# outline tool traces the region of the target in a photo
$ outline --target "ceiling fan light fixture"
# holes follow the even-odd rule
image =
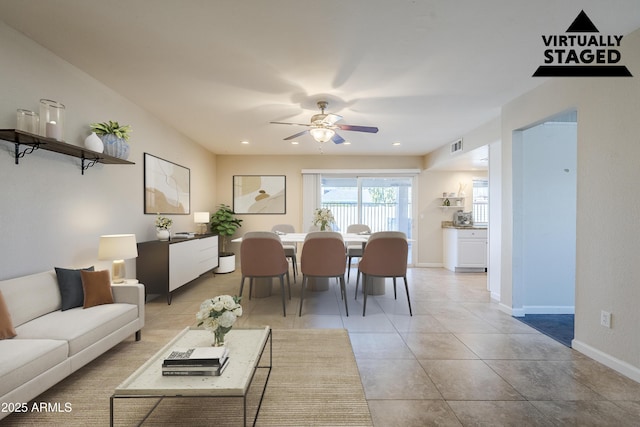
[[[313,138],[318,142],[323,143],[329,141],[335,135],[335,131],[332,129],[321,127],[315,127],[309,130],[309,131]]]

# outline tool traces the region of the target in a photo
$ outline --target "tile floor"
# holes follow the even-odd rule
[[[636,426],[640,425],[640,384],[562,345],[498,310],[486,292],[486,274],[456,274],[439,268],[413,268],[408,274],[414,317],[409,317],[404,286],[398,284],[398,299],[394,301],[391,281],[387,280],[385,295],[368,298],[366,318],[362,316],[362,297],[355,301],[355,269],[347,288],[350,317],[345,316],[337,285],[333,280],[327,292],[306,292],[302,318],[297,315],[300,291],[300,277],[297,284],[292,283],[292,299],[287,302],[287,316],[283,317],[279,286],[275,286],[270,297],[248,299],[248,285],[242,302],[244,313],[237,326],[242,327],[269,325],[273,328],[346,328],[349,333],[375,426],[499,426]],[[237,271],[229,274],[203,276],[174,294],[172,304],[168,306],[164,298],[158,297],[147,304],[147,325],[143,334],[153,333],[154,329],[180,329],[194,323],[196,311],[203,300],[221,294],[238,294],[241,274]]]

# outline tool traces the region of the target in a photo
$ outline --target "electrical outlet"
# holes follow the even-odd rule
[[[601,312],[601,317],[600,321],[602,327],[611,328],[611,313],[603,310]]]

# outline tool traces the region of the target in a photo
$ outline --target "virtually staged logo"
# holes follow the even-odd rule
[[[625,65],[619,65],[621,59],[620,46],[623,35],[602,35],[589,18],[582,10],[566,31],[566,34],[556,35],[543,35],[542,39],[546,49],[544,53],[544,65],[539,66],[532,77],[633,77]]]

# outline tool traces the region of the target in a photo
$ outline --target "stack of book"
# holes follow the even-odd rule
[[[174,349],[163,362],[162,367],[162,376],[218,376],[222,374],[229,362],[229,351],[227,347],[196,347],[185,349]]]

